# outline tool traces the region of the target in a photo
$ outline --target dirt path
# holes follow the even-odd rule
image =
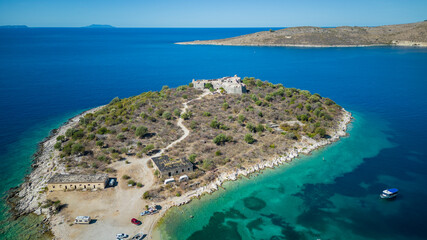
[[[49,193],[49,198],[57,198],[69,205],[59,215],[55,216],[53,231],[55,235],[58,239],[113,239],[117,233],[125,233],[132,236],[139,232],[147,233],[149,240],[151,237],[151,233],[156,223],[169,207],[173,205],[170,199],[157,203],[163,207],[159,214],[140,217],[139,213],[144,210],[146,205],[153,205],[154,203],[142,198],[143,193],[151,189],[156,183],[155,177],[147,164],[152,157],[160,156],[166,150],[172,147],[186,138],[190,132],[183,123],[183,118],[178,118],[177,125],[185,132],[182,136],[154,155],[140,159],[133,157],[128,158],[129,165],[123,161],[113,163],[112,167],[117,169],[118,183],[116,187],[94,192],[55,192]],[[96,223],[88,225],[71,225],[74,218],[79,215],[88,215],[97,220]],[[126,181],[120,178],[125,174],[131,176],[134,181],[144,184],[142,188],[132,187],[128,187]],[[187,111],[189,103],[207,96],[210,92],[206,91],[198,97],[184,103],[181,110],[181,114]],[[130,223],[131,218],[136,218],[142,221],[142,226],[137,226]]]

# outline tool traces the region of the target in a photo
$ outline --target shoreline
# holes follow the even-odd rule
[[[343,47],[341,48],[364,47],[419,47],[424,48],[422,47],[427,47],[427,42],[418,42],[404,41],[390,44],[386,44],[354,45],[327,45],[305,44],[244,44],[246,43],[238,44],[224,43],[210,42],[216,40],[209,40],[205,41],[201,41],[183,42],[179,42],[173,43],[179,45],[202,45],[225,46],[238,46],[261,47],[285,47],[308,48],[338,48]]]
[[[48,137],[39,143],[37,152],[34,155],[34,159],[31,166],[32,170],[25,178],[25,181],[19,186],[10,190],[7,201],[11,206],[12,216],[23,216],[33,213],[37,215],[44,215],[43,223],[49,226],[45,231],[53,234],[55,239],[63,239],[55,234],[60,229],[54,229],[55,226],[59,226],[64,220],[62,214],[54,215],[50,209],[42,209],[38,203],[47,200],[47,193],[43,190],[48,180],[57,172],[65,172],[65,167],[55,162],[54,151],[53,145],[55,144],[57,136],[64,134],[66,130],[78,123],[79,119],[86,114],[94,112],[106,105],[103,105],[83,112],[71,118],[58,128],[51,131]],[[268,168],[273,168],[279,165],[290,162],[301,154],[308,154],[312,151],[330,144],[347,135],[347,126],[351,121],[352,117],[350,112],[342,109],[343,113],[338,125],[329,138],[317,141],[313,139],[303,136],[299,142],[295,143],[291,150],[282,155],[273,157],[269,160],[260,162],[256,164],[220,173],[210,184],[185,193],[182,196],[169,198],[161,202],[163,209],[157,214],[150,217],[148,226],[144,226],[144,232],[153,239],[152,235],[153,231],[164,216],[167,210],[175,206],[180,206],[191,202],[193,198],[199,198],[206,194],[210,194],[219,189],[224,182],[238,180],[239,176],[248,176],[253,173]]]
[[[170,200],[171,204],[164,207],[164,212],[163,210],[159,213],[154,222],[150,227],[147,233],[150,237],[150,239],[154,239],[152,233],[169,209],[173,207],[178,207],[190,203],[195,198],[200,198],[207,194],[211,194],[219,189],[225,182],[238,180],[240,176],[249,177],[253,173],[258,172],[267,168],[273,169],[273,168],[290,162],[295,158],[299,157],[300,154],[308,155],[313,151],[338,141],[340,138],[348,135],[347,130],[348,124],[353,120],[352,114],[344,109],[343,108],[344,113],[342,118],[339,123],[339,125],[331,137],[325,140],[317,141],[304,137],[305,142],[299,142],[294,145],[294,149],[281,156],[273,158],[270,160],[258,163],[243,169],[239,169],[221,173],[211,184],[186,193],[179,197],[175,197]]]
[[[53,162],[50,167],[51,159],[55,159],[50,155],[53,151],[57,136],[65,134],[66,130],[77,124],[80,118],[89,113],[93,113],[106,105],[102,105],[85,111],[77,115],[70,118],[65,122],[61,124],[58,128],[51,130],[48,136],[38,143],[36,152],[32,155],[33,159],[31,165],[30,172],[26,174],[23,182],[19,185],[10,189],[7,193],[6,202],[10,207],[10,212],[13,218],[17,218],[31,214],[35,214],[39,216],[43,214],[46,215],[42,222],[43,223],[49,223],[50,212],[42,209],[38,203],[46,200],[46,194],[41,193],[44,189],[46,183],[54,173],[50,171],[54,169],[57,166],[61,166]],[[49,229],[44,229],[45,232],[50,232],[51,228],[49,225]],[[62,169],[58,169],[59,172]]]

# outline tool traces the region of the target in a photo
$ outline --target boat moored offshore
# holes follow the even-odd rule
[[[383,191],[380,195],[381,198],[384,199],[388,199],[395,198],[398,194],[398,189],[394,188],[390,188],[390,189],[383,190]]]

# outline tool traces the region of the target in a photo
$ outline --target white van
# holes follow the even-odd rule
[[[167,184],[175,182],[174,178],[168,178],[170,179],[166,179],[164,182],[165,185],[167,185]]]
[[[75,218],[75,222],[73,223],[78,224],[89,224],[91,220],[92,219],[88,216],[78,216]]]

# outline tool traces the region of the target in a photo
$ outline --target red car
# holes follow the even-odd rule
[[[136,225],[140,225],[143,223],[135,218],[133,218],[132,217],[131,222]]]

